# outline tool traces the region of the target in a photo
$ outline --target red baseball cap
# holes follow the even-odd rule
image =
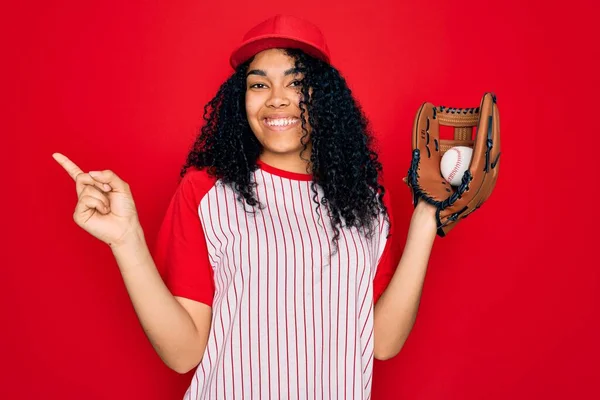
[[[275,15],[252,28],[243,37],[242,42],[232,53],[230,59],[231,66],[235,69],[241,64],[260,52],[272,48],[293,48],[302,50],[308,54],[329,63],[330,59],[329,49],[326,43],[325,38],[319,28],[310,22],[297,17],[286,15]]]

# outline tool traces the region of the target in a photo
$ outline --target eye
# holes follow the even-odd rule
[[[266,88],[266,85],[265,85],[261,83],[258,83],[250,85],[250,88],[254,88],[259,89]]]
[[[290,85],[296,87],[302,86],[302,81],[300,80],[295,80],[291,82]]]

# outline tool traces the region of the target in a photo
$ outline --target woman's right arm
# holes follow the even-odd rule
[[[120,244],[111,246],[112,250],[120,269],[127,290],[139,320],[147,336],[155,350],[167,366],[180,373],[186,373],[198,365],[202,359],[207,343],[211,321],[211,307],[203,303],[179,297],[172,296],[159,274],[144,238],[142,228],[138,227]]]
[[[76,223],[90,234],[109,245],[118,264],[127,290],[139,320],[146,334],[157,353],[168,367],[180,373],[186,373],[198,365],[205,351],[211,322],[211,307],[203,303],[179,297],[173,296],[160,276],[145,240],[129,185],[110,170],[85,173],[64,155],[56,153],[52,156],[69,174],[75,180],[78,199],[73,216]]]

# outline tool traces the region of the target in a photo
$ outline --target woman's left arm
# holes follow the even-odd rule
[[[428,263],[436,233],[435,208],[422,200],[413,211],[404,250],[396,270],[388,286],[376,303],[374,314],[374,355],[376,359],[385,360],[393,357],[399,353],[413,327],[419,305]]]

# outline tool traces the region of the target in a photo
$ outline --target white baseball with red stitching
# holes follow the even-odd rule
[[[461,182],[464,172],[468,170],[472,155],[473,149],[466,146],[456,146],[447,150],[442,157],[441,162],[441,172],[443,177],[453,186],[459,186]]]

